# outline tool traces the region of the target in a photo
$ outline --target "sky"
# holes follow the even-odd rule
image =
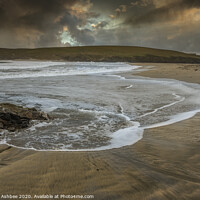
[[[79,46],[107,45],[140,46],[164,49],[168,49],[194,53],[200,53],[200,0],[0,0],[0,48],[27,48],[50,47]]]

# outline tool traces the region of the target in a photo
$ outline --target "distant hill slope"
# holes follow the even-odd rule
[[[94,61],[98,62],[102,61],[107,62],[143,62],[178,63],[200,63],[200,56],[193,54],[188,54],[180,52],[175,51],[155,49],[150,48],[127,46],[85,46],[81,47],[73,47],[51,48],[25,49],[0,49],[0,60],[8,60],[23,59],[27,60],[31,59],[40,60],[53,60],[76,61]]]

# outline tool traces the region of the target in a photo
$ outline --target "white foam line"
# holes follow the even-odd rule
[[[34,148],[30,148],[20,147],[7,143],[4,138],[4,140],[0,142],[0,144],[5,144],[14,147],[27,150],[44,151],[68,151],[72,152],[85,151],[96,151],[107,150],[115,148],[120,148],[129,145],[131,145],[139,141],[143,136],[143,132],[145,129],[149,129],[159,127],[168,125],[181,121],[188,119],[194,116],[199,112],[200,112],[200,109],[197,110],[181,113],[171,117],[171,119],[167,121],[143,127],[140,127],[140,125],[138,122],[134,122],[134,126],[129,127],[124,129],[121,129],[115,132],[110,136],[112,136],[111,143],[110,145],[104,146],[98,148],[88,149],[57,149],[59,150],[54,149],[50,149],[40,150]]]
[[[69,151],[73,152],[82,151],[95,151],[106,150],[115,148],[119,148],[124,146],[131,145],[142,139],[144,129],[147,129],[159,127],[168,125],[181,121],[188,119],[192,117],[197,113],[200,112],[200,109],[192,111],[191,111],[178,114],[171,117],[171,119],[167,120],[168,121],[158,123],[143,127],[140,127],[140,124],[137,122],[133,122],[133,126],[127,128],[121,129],[115,132],[111,135],[111,142],[109,145],[91,149],[57,149],[59,150],[53,149],[40,150],[33,148],[18,147],[10,144],[5,141],[5,140],[0,142],[0,144],[6,144],[17,148],[33,150],[38,151]],[[185,100],[184,96],[183,98],[177,101],[161,107],[156,109],[149,113],[144,114],[148,115],[156,112],[161,109],[171,106]],[[131,120],[129,118],[123,114],[123,107],[120,105],[121,110],[122,114],[117,114],[118,116],[122,116],[126,118],[127,120]],[[127,78],[117,75],[107,75],[110,76],[117,77],[123,80]],[[177,98],[181,98],[178,95],[173,93],[173,95]],[[84,113],[86,111],[90,112],[91,111],[85,110],[84,109]],[[99,111],[93,111],[96,112],[101,112]],[[162,82],[160,81],[155,81],[158,82]],[[115,114],[113,113],[108,113],[111,114]]]
[[[200,112],[200,109],[192,111],[182,113],[172,116],[171,115],[171,119],[163,122],[158,123],[143,127],[143,129],[148,129],[155,128],[168,125],[176,123],[187,119],[191,118],[196,115],[196,114]]]
[[[32,130],[33,131],[37,129],[35,128],[38,128],[46,126],[52,124],[52,122],[49,123],[45,122],[40,122],[40,123],[32,125],[29,129],[28,127],[28,130]]]
[[[5,144],[10,145],[8,144],[7,143],[6,138],[2,138],[4,139],[0,141],[0,145],[1,145]],[[17,147],[20,148],[22,147]]]
[[[41,61],[43,62],[37,61],[11,61],[7,63],[0,63],[0,69],[2,70],[6,70],[10,69],[14,70],[23,69],[34,69],[50,67],[61,65],[65,65],[67,63],[65,62],[61,62],[45,61]]]
[[[131,85],[125,88],[129,89],[133,87],[133,85]]]
[[[183,97],[179,100],[171,103],[163,106],[155,109],[154,111],[146,113],[138,117],[139,118],[141,118],[149,115],[152,114],[156,113],[156,112],[165,108],[171,107],[172,106],[185,100],[185,97]],[[173,95],[177,98],[178,98],[182,97],[180,96],[174,93],[171,95]]]
[[[125,116],[124,110],[121,104],[119,104],[121,114],[120,112],[120,114],[116,114],[123,117],[128,121],[132,121],[131,120],[126,114]]]
[[[118,75],[114,75],[108,74],[110,75],[104,75],[110,77],[114,77],[118,78],[122,80],[126,80],[126,78],[122,76]]]
[[[119,106],[121,114],[125,113],[124,112],[124,110],[121,104],[119,104]]]
[[[139,141],[143,136],[143,129],[139,127],[141,125],[137,122],[135,122],[133,126],[127,128],[121,129],[113,133],[112,133],[111,137],[112,135],[111,143],[108,145],[96,148],[90,149],[51,149],[39,150],[32,147],[28,148],[23,147],[19,147],[15,145],[10,144],[5,141],[4,142],[6,143],[0,143],[1,144],[5,144],[13,147],[22,149],[26,150],[45,151],[67,151],[73,152],[86,151],[96,151],[107,150],[115,148],[120,148],[129,145],[131,145]]]
[[[91,110],[79,109],[80,112],[86,112],[90,113],[105,114],[119,116],[127,120],[127,121],[131,121],[130,118],[123,113],[123,109],[121,105],[119,105],[120,108],[122,113],[117,113],[105,111],[101,111]]]
[[[123,64],[126,66],[115,67],[114,68],[111,64],[110,66],[108,64],[102,63],[99,64],[99,68],[97,68],[93,71],[91,73],[91,68],[88,68],[90,63],[84,63],[87,64],[86,68],[84,68],[84,66],[81,68],[74,68],[73,70],[69,70],[67,64],[69,64],[71,63],[62,63],[59,65],[64,65],[66,64],[66,66],[65,70],[68,70],[66,71],[62,71],[59,69],[58,69],[55,71],[43,71],[35,73],[32,72],[30,73],[8,75],[0,76],[0,79],[12,79],[27,78],[46,77],[63,76],[82,75],[86,75],[99,74],[106,73],[123,72],[130,71],[142,67],[140,66],[136,66],[130,65],[126,63],[117,63],[119,64]],[[35,68],[35,66],[31,66],[27,68]],[[106,68],[106,66],[109,67],[112,66],[112,68]],[[43,68],[39,66],[38,66],[37,68]],[[121,79],[126,79],[123,77],[121,77]],[[117,64],[112,64],[115,66],[115,65],[118,66]],[[102,68],[102,66],[106,65],[105,67]],[[50,63],[49,66],[51,66]],[[54,66],[56,66],[55,63]],[[76,67],[75,64],[74,67]]]

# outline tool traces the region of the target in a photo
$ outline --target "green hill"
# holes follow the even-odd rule
[[[98,62],[102,61],[109,62],[149,62],[172,63],[200,63],[200,56],[193,54],[189,54],[181,52],[166,50],[147,48],[142,47],[126,46],[85,46],[81,47],[73,47],[51,48],[25,49],[0,49],[0,60],[10,60],[23,59],[27,60],[31,59],[38,60],[53,60],[76,61],[94,61]]]

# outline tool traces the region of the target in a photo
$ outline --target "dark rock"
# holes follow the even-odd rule
[[[11,126],[3,128],[6,129],[11,132],[12,132],[16,131],[17,127]]]
[[[3,129],[4,128],[4,124],[0,121],[0,129]]]
[[[48,120],[49,118],[48,114],[38,111],[34,108],[27,108],[20,106],[15,105],[6,103],[2,104],[0,104],[0,129],[6,129],[10,131],[14,131],[20,129],[26,128],[29,127],[30,121],[33,120]]]
[[[16,129],[27,128],[29,125],[30,119],[26,117],[21,117],[18,115],[12,113],[8,113],[0,112],[0,121],[2,125],[3,123],[3,128],[6,129],[8,129],[10,131],[15,131]]]

